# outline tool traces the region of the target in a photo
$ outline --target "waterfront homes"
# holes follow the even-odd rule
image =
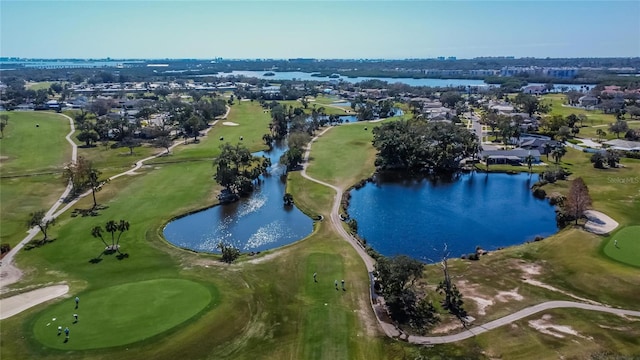
[[[483,150],[480,154],[480,158],[489,164],[506,164],[517,165],[526,164],[527,160],[527,157],[532,156],[532,163],[539,163],[541,154],[538,150],[530,150],[519,148],[515,149],[507,150]]]

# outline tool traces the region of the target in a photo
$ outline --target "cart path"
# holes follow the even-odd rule
[[[38,289],[4,299],[0,299],[0,320],[6,319],[32,307],[55,298],[65,295],[69,290],[69,285],[55,285]]]
[[[621,309],[598,305],[569,301],[550,301],[531,306],[485,324],[473,327],[456,334],[441,336],[416,336],[404,334],[392,324],[384,321],[378,315],[385,312],[384,308],[370,296],[370,302],[379,325],[387,336],[394,338],[401,337],[410,343],[425,345],[451,343],[467,339],[543,311],[564,308],[573,308],[611,313],[621,316],[632,316],[640,318],[640,311]],[[342,225],[343,222],[339,215],[339,209],[343,193],[343,189],[309,176],[306,171],[309,164],[308,162],[312,144],[320,137],[334,127],[328,127],[311,139],[306,148],[303,159],[303,168],[300,174],[306,179],[333,189],[336,193],[331,211],[330,219],[332,228],[349,243],[353,246],[364,262],[368,272],[374,271],[374,261],[366,252],[360,242],[348,233]]]
[[[6,254],[0,264],[0,294],[8,291],[7,286],[16,282],[22,277],[22,271],[12,264],[16,253],[20,250],[40,232],[39,227],[35,227],[28,230],[28,235]],[[46,213],[45,218],[56,218],[65,212],[83,198],[92,192],[89,190],[68,203],[60,209],[60,207],[73,188],[70,182],[63,193],[50,209]],[[143,159],[136,162],[132,168],[124,172],[114,175],[108,179],[112,180],[122,176],[132,174],[143,166],[144,162],[156,158],[165,154],[175,147],[181,144],[182,140],[178,140],[166,151]],[[74,119],[62,113],[57,114],[69,120],[70,126],[70,131],[65,137],[72,147],[72,156],[71,161],[76,163],[77,159],[78,148],[71,138],[75,131]],[[231,108],[226,105],[226,113],[214,120],[208,128],[203,132],[205,136],[219,121],[227,118],[230,112]]]

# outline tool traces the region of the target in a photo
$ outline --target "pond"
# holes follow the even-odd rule
[[[269,174],[261,176],[260,182],[255,191],[248,197],[233,203],[215,206],[206,210],[179,218],[168,223],[164,230],[164,237],[171,243],[180,247],[202,252],[219,253],[216,246],[221,241],[235,246],[243,252],[256,252],[276,248],[299,240],[310,234],[313,229],[313,221],[294,206],[284,207],[283,198],[285,192],[284,167],[278,163],[280,157],[287,148],[285,144],[276,144],[271,151],[253,153],[257,156],[265,156],[270,158],[273,165],[269,170]]]
[[[475,252],[477,245],[488,251],[533,240],[538,236],[546,237],[557,232],[554,207],[546,200],[541,200],[534,197],[530,188],[538,179],[538,175],[520,174],[516,175],[471,173],[459,175],[456,179],[395,180],[387,176],[380,176],[360,189],[351,191],[349,215],[358,221],[358,234],[376,250],[386,256],[404,254],[426,262],[439,261],[442,257],[445,242],[451,258]]]

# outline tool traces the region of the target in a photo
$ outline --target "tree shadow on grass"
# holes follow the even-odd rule
[[[81,208],[75,208],[71,214],[71,217],[76,217],[79,215],[83,217],[90,216],[98,216],[100,210],[103,210],[108,208],[108,206],[99,204],[97,206],[85,209]]]
[[[56,240],[55,238],[51,238],[53,239],[48,239],[32,240],[29,242],[24,246],[24,250],[32,250],[32,249],[41,247]]]
[[[119,260],[123,260],[129,258],[129,254],[127,253],[120,253],[115,257]]]

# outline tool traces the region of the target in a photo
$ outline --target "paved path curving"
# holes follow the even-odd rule
[[[531,306],[501,318],[482,325],[476,326],[456,334],[441,336],[422,336],[404,335],[392,324],[381,320],[380,315],[386,313],[381,305],[371,299],[371,304],[379,324],[387,336],[397,338],[401,336],[411,343],[425,345],[450,343],[464,340],[518,320],[525,318],[542,311],[561,308],[574,308],[611,313],[622,316],[631,316],[640,317],[640,311],[613,308],[599,305],[568,301],[550,301]],[[374,261],[366,252],[359,242],[344,229],[339,215],[339,211],[343,190],[333,185],[311,177],[306,172],[312,144],[321,136],[334,127],[327,127],[310,141],[304,154],[302,176],[309,180],[333,189],[336,193],[332,207],[330,218],[331,224],[335,231],[354,247],[363,260],[369,273],[374,270]]]
[[[2,319],[16,314],[38,304],[67,293],[70,288],[66,285],[59,285],[35,290],[4,299],[0,305],[2,308]],[[15,254],[39,233],[39,228],[35,227],[28,230],[28,235],[3,258],[0,267],[0,293],[7,292],[7,286],[16,282],[21,278],[22,273],[17,267],[13,265],[13,261]],[[72,189],[72,185],[68,184],[64,192],[56,202],[47,212],[45,216],[48,218],[56,218],[66,211],[84,197],[92,193],[90,190],[82,194],[72,201],[67,204],[61,209],[59,208]],[[165,152],[137,161],[133,168],[122,173],[113,176],[108,179],[111,180],[127,174],[131,174],[143,166],[144,162],[167,153],[172,149],[182,143],[182,141],[176,141],[169,149],[169,151]],[[57,114],[68,119],[70,123],[70,131],[66,136],[67,141],[72,145],[72,162],[77,161],[77,146],[71,138],[75,131],[74,119],[64,114]],[[209,130],[218,122],[218,119],[227,119],[231,108],[226,105],[226,113],[213,122],[209,128],[204,132],[205,136]],[[18,311],[8,310],[4,307],[8,307],[15,308],[14,304],[23,304],[17,307]],[[12,313],[5,317],[5,313]]]
[[[35,227],[28,230],[28,235],[5,255],[0,266],[0,293],[6,291],[6,286],[7,286],[18,281],[22,275],[22,273],[18,268],[13,265],[13,260],[18,251],[20,250],[40,232],[39,227]],[[54,218],[58,216],[55,213],[72,190],[72,185],[69,183],[62,194],[46,213],[44,218]],[[65,137],[72,147],[72,152],[71,161],[73,162],[77,161],[77,146],[71,138],[75,131],[74,119],[64,114],[58,113],[58,115],[62,116],[69,120],[70,126],[70,131]]]

